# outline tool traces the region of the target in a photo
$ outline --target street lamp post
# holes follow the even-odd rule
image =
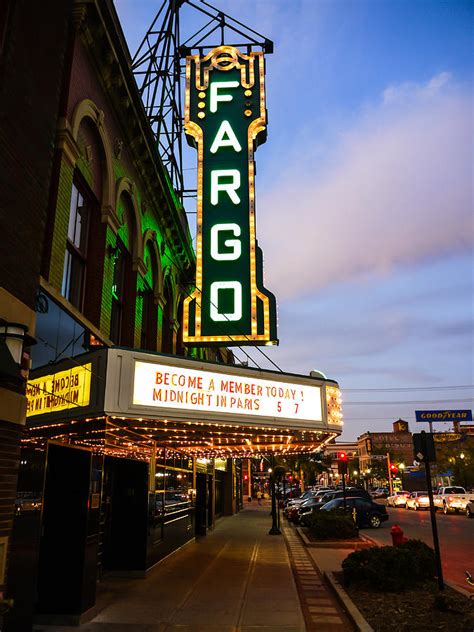
[[[270,477],[271,497],[271,506],[272,526],[269,532],[269,535],[281,535],[281,532],[278,526],[277,518],[276,497],[276,489],[275,485],[276,481],[276,473],[273,469],[269,468]]]

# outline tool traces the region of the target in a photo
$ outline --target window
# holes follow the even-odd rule
[[[73,305],[78,309],[82,309],[86,268],[86,264],[88,233],[89,212],[83,196],[75,184],[73,184],[71,198],[68,231],[63,275],[62,290],[62,294]]]
[[[114,255],[114,266],[112,292],[112,306],[111,317],[110,338],[118,345],[122,342],[121,338],[124,303],[125,269],[125,250],[123,245],[118,239]]]
[[[365,509],[370,507],[370,502],[369,502],[365,499],[361,498],[357,498],[353,500],[356,507],[361,509]]]

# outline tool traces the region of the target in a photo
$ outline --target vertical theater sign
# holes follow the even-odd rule
[[[275,296],[263,287],[263,271],[262,254],[256,238],[255,203],[255,174],[254,153],[258,145],[266,141],[266,114],[263,52],[243,54],[233,46],[219,46],[203,57],[197,55],[187,57],[186,75],[185,129],[189,142],[197,148],[198,157],[197,208],[197,233],[196,238],[197,260],[196,283],[193,294],[185,300],[183,342],[190,344],[277,344]]]

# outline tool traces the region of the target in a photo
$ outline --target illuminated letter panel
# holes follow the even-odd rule
[[[192,56],[187,58],[186,80],[185,128],[189,143],[197,148],[198,158],[197,233],[196,238],[197,260],[196,285],[193,295],[185,300],[183,341],[189,345],[208,344],[277,344],[275,296],[263,287],[262,254],[256,239],[255,220],[255,194],[254,190],[255,170],[253,156],[255,148],[266,140],[266,120],[263,53],[243,54],[234,47],[223,46],[212,50],[206,57]]]

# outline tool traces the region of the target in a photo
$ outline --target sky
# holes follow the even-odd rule
[[[245,348],[252,366],[273,369],[272,361],[284,371],[306,375],[315,368],[341,384],[345,428],[340,440],[352,441],[365,431],[387,431],[398,417],[409,421],[412,432],[425,428],[415,421],[415,410],[473,409],[474,402],[474,340],[473,59],[474,3],[451,0],[214,0],[212,4],[275,42],[274,54],[267,56],[266,88],[269,121],[267,143],[258,148],[256,190],[257,236],[264,253],[265,286],[277,296],[280,346],[259,350]],[[114,0],[132,56],[162,3],[155,0]],[[187,8],[182,17],[185,28],[203,24]],[[196,155],[186,155],[187,166],[195,164]],[[242,350],[235,349],[237,358],[247,360]]]

